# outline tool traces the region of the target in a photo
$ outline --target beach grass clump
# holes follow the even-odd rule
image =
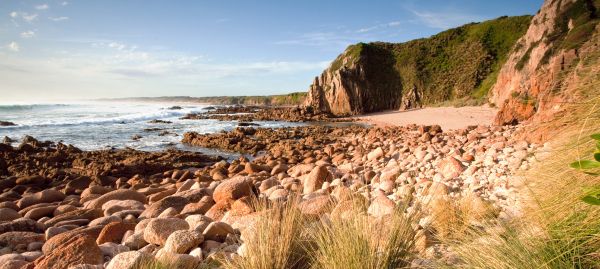
[[[204,260],[196,265],[188,265],[176,262],[160,261],[153,259],[154,260],[142,262],[132,268],[137,269],[176,269],[174,268],[181,269],[216,269],[221,268],[219,262],[213,261],[209,262]]]
[[[256,202],[256,211],[261,213],[256,222],[249,228],[251,230],[244,232],[242,249],[243,247],[242,255],[230,260],[223,262],[223,267],[230,269],[263,269],[290,268],[295,269],[304,268],[308,268],[302,234],[306,220],[296,206],[296,202],[292,200],[285,203],[276,202],[278,203]]]
[[[414,223],[415,216],[408,215],[399,207],[393,214],[380,218],[375,218],[366,214],[356,207],[350,217],[341,217],[322,220],[310,230],[309,237],[312,244],[310,251],[312,258],[312,268],[350,269],[401,268],[407,267],[411,262],[414,252],[416,232],[411,224]]]
[[[493,207],[491,203],[485,201],[474,194],[467,194],[458,199],[440,198],[430,201],[428,206],[431,213],[431,225],[435,233],[436,238],[441,239],[453,239],[460,238],[471,229],[475,226],[481,226],[494,219],[497,215],[497,209]]]
[[[522,209],[522,214],[509,221],[487,226],[483,231],[468,230],[461,239],[450,243],[452,247],[459,255],[466,268],[600,268],[600,207],[585,202],[587,191],[600,185],[600,177],[592,171],[584,172],[569,166],[578,160],[592,159],[598,142],[591,135],[600,132],[600,127],[597,123],[600,118],[600,98],[596,97],[569,107],[570,116],[560,117],[550,125],[564,127],[553,138],[553,142],[550,148],[533,168],[522,175],[523,182],[519,192],[528,206]]]

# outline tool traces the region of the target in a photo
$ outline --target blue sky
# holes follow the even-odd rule
[[[91,1],[77,0],[33,1],[0,0],[0,102],[36,102],[67,99],[110,97],[183,95],[198,96],[235,95],[264,95],[306,90],[312,81],[347,45],[359,42],[379,41],[400,42],[431,35],[446,29],[475,21],[480,21],[506,15],[535,14],[543,0],[462,1],[343,1],[339,0],[321,1],[159,1],[147,0],[121,1],[117,0]]]

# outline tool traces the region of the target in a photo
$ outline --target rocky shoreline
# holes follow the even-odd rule
[[[259,106],[238,106],[210,107],[207,112],[186,114],[182,119],[198,120],[201,119],[215,119],[221,121],[237,121],[241,122],[264,121],[277,121],[300,122],[319,122],[344,121],[351,121],[348,119],[337,119],[328,113],[316,112],[310,107],[299,107],[301,106],[287,107]]]
[[[192,268],[200,263],[234,258],[243,254],[244,240],[252,230],[247,228],[261,216],[252,201],[257,199],[276,204],[294,200],[304,215],[322,218],[345,210],[347,198],[356,194],[367,200],[369,216],[382,219],[401,204],[410,210],[424,205],[427,213],[416,225],[418,240],[417,250],[423,259],[412,261],[416,264],[426,264],[427,260],[452,255],[431,237],[437,230],[430,219],[437,203],[430,201],[468,199],[476,210],[485,211],[492,209],[494,218],[507,219],[519,213],[517,195],[512,179],[516,171],[526,169],[535,161],[539,146],[511,139],[520,126],[473,126],[465,129],[445,131],[438,126],[410,126],[375,128],[357,126],[344,127],[312,126],[276,129],[246,127],[215,134],[186,133],[182,141],[192,145],[254,154],[255,158],[250,160],[245,157],[230,161],[198,153],[171,151],[149,153],[132,150],[83,151],[61,143],[41,142],[29,136],[17,147],[6,144],[0,144],[0,230],[0,268],[132,268],[135,263],[143,260],[176,261],[183,268]]]

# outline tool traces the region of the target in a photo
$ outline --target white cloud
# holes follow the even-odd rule
[[[49,19],[56,22],[60,21],[64,21],[69,19],[69,17],[62,16],[60,17],[48,17],[48,19]]]
[[[23,38],[31,38],[35,36],[35,32],[31,30],[25,32],[23,32],[19,35]]]
[[[33,21],[37,19],[38,15],[39,14],[29,14],[29,13],[13,11],[9,14],[11,18],[15,19],[20,18],[27,22],[31,23]]]
[[[23,19],[24,20],[28,22],[31,22],[37,19],[38,15],[39,14],[34,14],[22,13],[21,16]]]
[[[401,22],[399,21],[393,21],[391,22],[378,24],[373,26],[369,27],[362,28],[356,31],[358,33],[365,33],[370,32],[376,30],[381,30],[387,28],[396,27],[401,25]]]
[[[300,34],[297,38],[275,42],[275,44],[280,45],[294,45],[311,46],[326,47],[330,47],[336,50],[343,48],[353,43],[357,42],[359,38],[348,35],[335,32],[312,32],[310,33]]]
[[[43,4],[35,6],[35,9],[40,10],[47,10],[49,8],[48,4]]]
[[[451,10],[449,11],[434,12],[432,11],[422,11],[410,10],[417,18],[419,22],[423,23],[427,26],[433,28],[442,29],[446,29],[459,26],[470,22],[474,22],[484,20],[481,16],[470,14],[466,14]]]
[[[359,33],[364,33],[372,31],[379,28],[379,26],[373,26],[371,27],[362,28],[356,31]]]
[[[17,43],[13,41],[13,42],[10,43],[6,46],[10,51],[17,52],[21,49],[20,48],[18,44],[19,43]]]
[[[68,4],[68,2],[66,1],[64,1],[60,4],[63,6],[67,6]]]
[[[43,100],[50,98],[83,98],[141,96],[183,95],[207,96],[223,93],[234,95],[244,95],[275,94],[307,87],[315,74],[319,73],[328,65],[330,61],[260,61],[216,62],[201,55],[186,54],[165,49],[152,49],[138,48],[134,51],[130,51],[133,45],[115,41],[99,41],[94,45],[85,49],[81,48],[62,52],[58,51],[42,57],[31,58],[15,53],[5,53],[6,57],[0,63],[0,81],[5,81],[4,88],[11,89],[12,96],[3,96],[5,100],[29,100],[33,97]],[[123,44],[126,48],[120,51],[107,45],[111,43]],[[87,89],[82,93],[81,88]]]
[[[127,46],[124,44],[116,42],[112,42],[107,45],[109,48],[113,48],[118,50],[120,51],[124,50]]]

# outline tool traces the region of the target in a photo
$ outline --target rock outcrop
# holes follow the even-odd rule
[[[599,37],[598,32],[598,2],[590,0],[571,0],[551,1],[547,0],[534,17],[525,35],[520,38],[498,76],[497,81],[491,91],[490,102],[501,108],[495,119],[495,124],[512,124],[530,119],[539,122],[547,121],[566,111],[567,103],[577,102],[582,96],[581,91],[590,76],[597,76],[599,70],[597,62]]]
[[[480,23],[473,23],[445,31],[431,37],[398,44],[378,42],[351,45],[340,55],[333,62],[320,76],[316,77],[309,89],[305,105],[314,108],[318,111],[341,115],[353,115],[389,109],[403,109],[414,108],[429,104],[458,99],[483,99],[494,81],[497,73],[517,39],[521,37],[529,25],[530,15],[519,17],[504,17]]]

